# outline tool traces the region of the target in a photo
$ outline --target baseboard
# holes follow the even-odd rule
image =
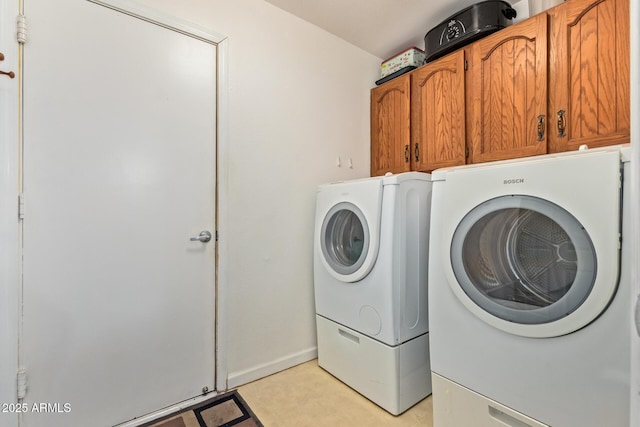
[[[230,390],[237,387],[284,370],[300,364],[317,358],[317,346],[309,349],[290,355],[284,357],[268,363],[264,364],[242,371],[229,373],[227,384]]]

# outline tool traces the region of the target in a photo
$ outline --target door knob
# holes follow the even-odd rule
[[[198,236],[190,238],[190,241],[199,241],[205,243],[210,241],[212,237],[212,234],[208,231],[202,231]]]

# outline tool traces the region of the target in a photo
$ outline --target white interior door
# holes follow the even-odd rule
[[[215,238],[206,243],[189,240],[204,230],[215,233],[216,45],[84,0],[25,0],[25,11],[29,24],[29,39],[24,49],[24,117],[23,334],[20,364],[27,370],[28,384],[25,404],[46,403],[55,405],[43,413],[30,412],[24,415],[25,426],[110,426],[201,394],[203,387],[214,390],[214,322]]]

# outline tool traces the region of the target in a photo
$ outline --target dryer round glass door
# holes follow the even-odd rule
[[[508,322],[528,325],[550,323],[571,315],[584,303],[594,286],[597,267],[595,250],[589,235],[576,218],[559,206],[540,198],[518,195],[509,195],[490,200],[476,207],[465,216],[458,226],[452,239],[451,258],[454,273],[459,285],[470,299],[485,312]]]
[[[370,238],[368,225],[364,216],[360,209],[352,203],[343,202],[334,206],[327,214],[323,222],[321,232],[321,247],[323,255],[328,264],[336,273],[346,276],[356,272],[361,268],[365,260],[369,247]]]

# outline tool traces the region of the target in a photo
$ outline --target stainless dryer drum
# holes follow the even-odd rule
[[[452,240],[451,256],[454,273],[465,293],[481,308],[495,316],[512,322],[528,324],[548,323],[569,315],[585,301],[593,286],[596,274],[596,257],[591,239],[578,221],[564,209],[543,199],[527,196],[503,196],[486,202],[473,209],[461,222]]]
[[[328,263],[337,273],[345,275],[354,273],[362,266],[368,252],[369,242],[369,232],[368,225],[364,216],[360,209],[351,203],[343,202],[336,205],[328,212],[322,225],[321,238],[321,245],[322,253]]]

